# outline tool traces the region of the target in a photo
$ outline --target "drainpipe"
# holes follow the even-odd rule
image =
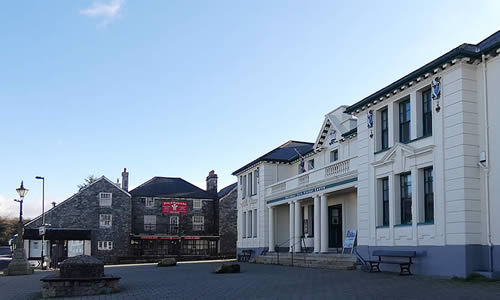
[[[489,183],[489,129],[488,106],[487,83],[486,61],[484,53],[482,55],[483,79],[483,90],[485,102],[484,108],[485,120],[485,130],[484,128],[485,138],[486,161],[485,165],[481,164],[485,172],[485,186],[486,208],[486,221],[487,237],[489,253],[489,272],[493,272],[493,247],[491,237],[490,214],[490,206]]]

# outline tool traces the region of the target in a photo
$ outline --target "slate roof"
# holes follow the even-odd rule
[[[171,177],[153,177],[153,178],[129,192],[132,196],[153,197],[189,198],[208,199],[213,199],[217,196],[208,192],[188,182],[181,178]]]
[[[308,153],[313,151],[314,143],[305,142],[297,141],[290,141],[282,145],[263,155],[251,162],[240,168],[231,174],[234,175],[257,163],[262,161],[275,162],[283,162],[288,163],[293,161],[299,157],[298,152],[302,155],[308,154]]]
[[[232,184],[227,186],[219,191],[218,194],[218,198],[220,199],[233,190],[237,186],[237,182],[236,182]]]
[[[428,72],[432,72],[435,68],[455,58],[471,57],[472,58],[481,58],[481,54],[486,54],[500,46],[500,31],[498,31],[477,44],[477,45],[465,43],[453,49],[418,69],[401,78],[387,86],[365,98],[346,108],[345,113],[351,113],[378,98],[392,92],[394,89],[398,89],[402,85],[411,80]]]

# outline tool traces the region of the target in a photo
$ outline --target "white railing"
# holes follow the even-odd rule
[[[298,176],[298,181],[299,185],[301,185],[308,184],[309,182],[309,174],[305,174],[307,175],[303,175],[299,177]]]
[[[338,163],[325,167],[325,177],[328,177],[341,175],[346,173],[350,171],[350,160],[345,160]]]
[[[321,168],[310,170],[305,173],[296,175],[266,187],[265,196],[272,196],[284,192],[296,189],[300,187],[322,181],[335,180],[340,176],[339,180],[345,175],[350,173],[356,170],[356,157],[352,157],[344,160],[327,165]]]

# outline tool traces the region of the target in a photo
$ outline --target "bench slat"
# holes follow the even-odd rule
[[[373,250],[372,256],[377,256],[396,257],[415,257],[416,255],[416,251],[411,251],[393,250],[375,250],[374,252]]]

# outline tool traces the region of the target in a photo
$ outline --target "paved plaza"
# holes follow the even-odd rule
[[[104,272],[122,277],[121,284],[122,290],[119,294],[85,297],[83,299],[500,299],[500,282],[483,283],[479,282],[472,283],[440,278],[421,276],[402,277],[393,273],[366,273],[359,271],[343,271],[242,263],[241,274],[212,274],[212,270],[220,263],[181,263],[175,267],[159,268],[153,265],[119,266],[107,267]],[[0,299],[40,299],[40,278],[53,272],[37,272],[33,275],[16,277],[0,276]]]

